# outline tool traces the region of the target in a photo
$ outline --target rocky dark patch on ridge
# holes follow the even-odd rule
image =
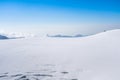
[[[0,78],[7,77],[7,75],[0,75]]]
[[[70,79],[73,80],[79,80],[77,79]]]
[[[9,38],[3,35],[0,35],[0,40],[6,39],[10,39]]]
[[[48,37],[52,37],[65,38],[75,38],[80,37],[84,37],[84,35],[79,34],[71,36],[72,35],[60,35],[62,34],[54,35],[47,35],[49,34],[45,35]]]
[[[35,74],[32,76],[38,76],[49,77],[53,77],[53,75],[43,74]]]
[[[70,72],[64,72],[66,71],[60,73],[64,74],[68,74]]]
[[[13,75],[10,77],[15,77],[22,76],[22,74],[15,74],[17,75]]]

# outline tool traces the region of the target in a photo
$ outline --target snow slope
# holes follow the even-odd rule
[[[27,39],[26,39],[4,40],[0,41],[0,80],[120,80],[120,31],[118,28],[117,30],[113,30],[105,32],[100,33],[92,36],[77,38],[55,38],[45,37],[43,38],[39,37],[35,37]]]

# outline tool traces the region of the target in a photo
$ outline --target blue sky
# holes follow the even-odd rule
[[[0,30],[10,31],[17,32],[27,32],[45,34],[55,34],[53,33],[59,34],[57,33],[66,34],[79,34],[77,33],[86,34],[92,34],[100,32],[104,30],[106,30],[120,28],[120,1],[118,0],[0,0]]]

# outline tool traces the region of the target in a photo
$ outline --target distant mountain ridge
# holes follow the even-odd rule
[[[7,39],[14,39],[23,38],[25,37],[11,37],[7,35],[1,34],[0,35],[0,40]]]
[[[14,39],[23,38],[34,37],[34,34],[27,33],[23,33],[11,32],[10,33],[6,32],[0,32],[0,39]]]
[[[74,38],[79,37],[83,37],[83,35],[79,34],[71,36],[72,35],[63,35],[59,34],[55,35],[51,35],[47,34],[47,37],[58,37],[63,38],[61,37],[66,38]]]
[[[7,36],[1,35],[0,34],[0,39],[9,39]]]

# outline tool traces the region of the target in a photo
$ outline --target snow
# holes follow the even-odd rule
[[[23,38],[21,39],[1,40],[0,43],[0,80],[51,80],[120,80],[120,52],[120,29],[116,29],[118,30],[113,30],[105,32],[90,36],[77,38],[61,38],[41,37]]]

